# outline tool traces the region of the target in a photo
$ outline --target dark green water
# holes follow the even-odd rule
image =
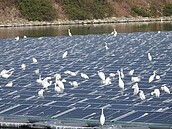
[[[23,37],[25,35],[28,37],[33,37],[52,36],[61,36],[68,35],[67,30],[69,28],[71,29],[71,33],[74,35],[79,35],[96,34],[111,33],[115,27],[118,33],[140,32],[157,31],[172,31],[172,22],[152,22],[150,23],[125,23],[107,24],[88,25],[63,25],[55,26],[51,26],[25,27],[14,27],[4,28],[0,28],[0,39],[9,38],[13,38],[17,36]]]

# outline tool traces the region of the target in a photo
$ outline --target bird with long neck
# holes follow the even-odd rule
[[[149,83],[153,82],[155,78],[156,74],[156,71],[153,71],[153,76],[152,74],[149,78]]]
[[[146,98],[144,93],[141,89],[139,95],[139,96],[141,100],[145,100]]]
[[[164,84],[161,88],[161,90],[169,94],[170,94],[170,92],[169,88],[165,85]]]
[[[105,116],[103,111],[103,107],[102,109],[100,119],[100,125],[103,126],[105,122]]]
[[[70,33],[70,29],[68,29],[68,35],[71,36],[72,36],[71,31]]]
[[[7,79],[8,78],[12,75],[15,69],[13,68],[12,68],[8,70],[5,69],[1,71],[0,76],[2,76],[2,77]]]
[[[121,89],[121,92],[123,96],[124,86],[124,82],[121,77],[119,69],[117,72],[119,76],[119,80],[118,84]]]
[[[152,61],[152,57],[150,53],[148,53],[148,58],[151,63]]]

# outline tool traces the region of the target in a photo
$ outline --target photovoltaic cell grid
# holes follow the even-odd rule
[[[27,117],[46,119],[67,119],[93,121],[98,123],[101,113],[101,108],[104,108],[104,112],[106,119],[106,124],[108,123],[115,124],[116,122],[167,125],[172,126],[172,96],[162,91],[160,87],[166,83],[171,91],[172,80],[172,32],[152,32],[140,33],[121,33],[116,36],[109,34],[97,35],[75,36],[32,38],[21,39],[17,41],[14,39],[8,39],[0,40],[0,70],[6,69],[15,68],[14,73],[8,79],[0,78],[0,116]],[[44,98],[38,97],[38,92],[42,87],[36,83],[37,76],[33,71],[39,68],[43,78],[49,76],[54,77],[55,73],[59,73],[68,81],[64,83],[65,89],[62,94],[57,94],[54,90],[54,84],[49,87],[49,91],[44,94]],[[122,68],[124,70],[125,78],[124,77],[125,89],[122,96],[119,86],[118,88],[118,77],[117,74],[110,85],[101,84],[100,78],[98,76],[97,71],[103,71],[107,77],[111,73],[115,73]],[[131,78],[128,73],[131,69],[135,69],[134,76],[141,76],[141,80],[139,83],[139,88],[144,91],[146,98],[143,102],[138,95],[133,95],[133,91],[132,87]],[[148,79],[155,69],[162,79],[148,83]],[[79,73],[74,78],[63,73],[67,70],[70,70],[74,72],[79,71]],[[159,98],[152,96],[151,93],[155,88],[159,88],[161,93]],[[80,87],[74,88],[68,83],[70,81],[77,81]],[[81,72],[86,73],[90,78],[88,81],[80,77]],[[148,59],[147,54],[149,51],[154,59],[151,63]],[[65,51],[69,51],[66,60],[61,57]],[[4,86],[11,80],[13,83],[13,87],[8,87]],[[26,64],[26,70],[22,71],[20,66],[22,63]],[[38,64],[32,64],[32,58],[34,57],[38,60]],[[107,43],[109,49],[105,49],[105,43]],[[55,83],[55,77],[51,80]]]

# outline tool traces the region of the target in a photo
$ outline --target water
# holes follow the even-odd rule
[[[127,32],[125,33],[134,32],[139,32],[158,31],[172,31],[172,22],[152,22],[148,23],[144,22],[146,23],[125,23],[107,24],[88,25],[67,25],[51,26],[47,26],[21,27],[14,27],[4,28],[0,28],[0,39],[9,38],[13,38],[17,36],[23,37],[25,35],[28,37],[33,37],[52,36],[61,36],[68,35],[67,30],[69,28],[70,28],[73,35],[79,35],[96,34],[111,33],[113,30],[113,28],[116,28],[117,31],[121,33]]]

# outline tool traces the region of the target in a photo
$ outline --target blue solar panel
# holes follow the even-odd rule
[[[15,69],[12,75],[6,79],[0,76],[0,115],[10,117],[28,117],[52,120],[69,119],[75,120],[94,121],[98,124],[101,112],[101,108],[104,108],[107,123],[115,124],[119,122],[126,123],[141,123],[153,125],[159,124],[162,125],[172,126],[172,101],[171,94],[166,93],[160,89],[163,85],[167,85],[170,91],[172,90],[171,86],[172,84],[171,77],[172,79],[172,44],[171,42],[172,36],[171,32],[150,32],[144,33],[138,32],[136,33],[121,33],[116,36],[108,34],[96,35],[75,36],[69,37],[65,36],[57,37],[43,37],[42,39],[34,38],[19,39],[17,42],[15,39],[6,39],[0,40],[0,73],[3,69],[7,70],[13,68]],[[145,100],[141,100],[138,95],[133,95],[131,76],[127,73],[134,68],[134,77],[138,76],[142,78],[138,84],[140,89],[144,91],[146,98]],[[44,94],[42,98],[38,96],[38,91],[44,88],[35,81],[39,76],[35,74],[35,69],[39,69],[42,78],[51,77],[52,84]],[[57,93],[54,89],[55,77],[53,76],[57,73],[61,74],[62,78],[66,80],[64,83],[65,88],[63,93]],[[112,84],[107,85],[103,84],[96,71],[103,71],[107,78],[111,72],[116,75],[112,80]],[[119,70],[123,68],[125,88],[122,95],[121,90],[118,85],[118,77],[117,70]],[[151,83],[148,82],[149,78],[153,73],[154,70],[161,78],[155,80]],[[157,87],[160,91],[160,97],[151,96],[151,92]],[[77,72],[77,76],[70,76],[63,73],[68,70],[73,72]],[[69,82],[72,82],[76,80],[79,84],[78,88],[71,86]],[[85,73],[89,76],[88,80],[81,78],[80,73]],[[149,61],[147,55],[149,51],[153,58],[152,62]],[[63,59],[62,56],[65,51],[68,51],[67,59]],[[34,56],[38,61],[37,65],[32,63],[32,59]],[[10,81],[13,81],[13,86],[9,87],[5,85]],[[26,69],[22,71],[21,64],[26,64]],[[106,42],[109,49],[105,49],[105,42]]]

